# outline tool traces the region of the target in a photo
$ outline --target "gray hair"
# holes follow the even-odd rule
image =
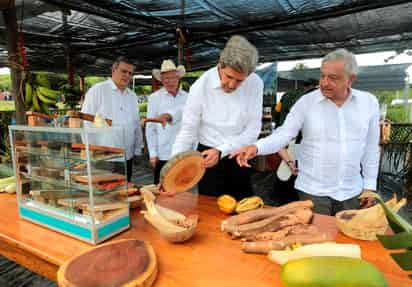
[[[326,55],[322,60],[322,64],[327,61],[342,60],[345,62],[344,68],[346,73],[349,75],[357,75],[358,73],[358,68],[356,59],[354,54],[345,49],[341,48],[331,52]]]
[[[258,61],[258,52],[256,48],[245,38],[236,34],[229,39],[220,55],[219,62],[222,68],[227,66],[232,68],[238,72],[245,73],[249,74],[255,71]]]

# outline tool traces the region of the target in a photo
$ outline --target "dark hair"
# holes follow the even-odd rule
[[[318,80],[314,78],[310,78],[306,80],[304,80],[303,85],[306,86],[313,85],[317,86],[319,84],[319,80]]]
[[[136,65],[128,58],[124,56],[120,56],[116,58],[114,62],[112,67],[115,68],[121,63],[119,62],[123,62],[134,66]]]

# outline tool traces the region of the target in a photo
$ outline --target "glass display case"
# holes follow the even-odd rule
[[[17,184],[17,197],[19,214],[23,218],[90,243],[96,244],[130,227],[129,212],[129,204],[127,198],[126,161],[124,150],[117,147],[124,137],[124,130],[118,127],[98,128],[72,128],[29,126],[17,126],[9,127],[13,161]]]

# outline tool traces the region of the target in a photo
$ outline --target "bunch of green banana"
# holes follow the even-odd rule
[[[50,88],[50,84],[46,76],[42,74],[36,74],[35,76],[31,75],[27,77],[25,88],[25,104],[27,109],[31,111],[42,112],[40,113],[50,114],[50,106],[54,106],[58,102],[60,98],[61,92]]]

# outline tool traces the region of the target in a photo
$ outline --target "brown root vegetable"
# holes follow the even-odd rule
[[[241,248],[244,252],[248,253],[252,253],[265,254],[272,250],[282,250],[289,246],[298,243],[303,245],[307,244],[320,243],[334,240],[328,233],[317,233],[315,234],[307,234],[291,235],[279,240],[258,241],[254,242],[242,242]]]
[[[296,225],[288,226],[277,231],[273,232],[265,232],[258,234],[254,236],[245,238],[247,242],[248,241],[257,241],[274,240],[278,240],[290,235],[307,234],[314,234],[319,233],[319,231],[318,227],[312,224],[298,224]]]
[[[274,207],[258,209],[249,211],[230,217],[223,221],[221,227],[222,231],[230,232],[235,226],[240,225],[246,224],[261,220],[272,216],[291,213],[297,209],[302,208],[313,208],[313,202],[309,200],[303,201],[298,201],[283,205],[279,207]]]
[[[313,216],[313,213],[311,209],[303,208],[299,208],[295,212],[286,214],[272,216],[263,220],[247,224],[240,225],[236,228],[232,234],[233,238],[253,236],[266,231],[276,231],[285,227],[298,224],[305,224],[310,223]]]

